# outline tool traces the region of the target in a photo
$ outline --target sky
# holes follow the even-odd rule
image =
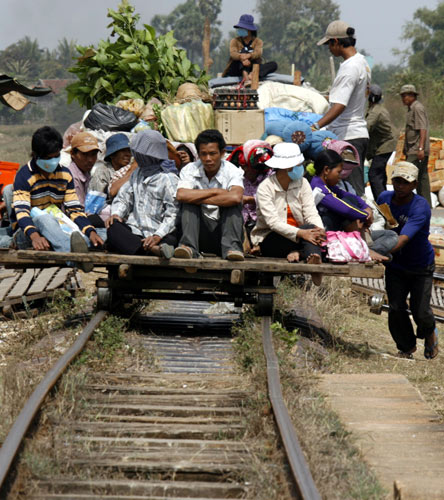
[[[98,40],[108,37],[109,31],[106,27],[110,21],[106,14],[108,8],[116,9],[120,0],[1,0],[2,10],[0,21],[0,50],[26,36],[38,40],[40,47],[52,49],[56,47],[58,41],[65,37],[69,40],[73,39],[82,45],[96,44]],[[341,10],[341,18],[356,29],[358,49],[362,48],[374,58],[375,63],[387,64],[399,62],[392,52],[393,48],[406,48],[400,39],[403,25],[413,19],[414,12],[421,7],[436,8],[439,0],[346,0],[335,0]],[[221,19],[223,35],[227,36],[229,31],[243,13],[251,13],[257,16],[255,10],[256,0],[223,0]],[[155,14],[166,14],[185,0],[131,0],[143,23],[149,24]]]

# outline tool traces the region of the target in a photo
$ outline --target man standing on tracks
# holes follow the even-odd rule
[[[414,85],[403,85],[400,91],[401,98],[403,103],[408,109],[406,118],[405,139],[403,151],[406,156],[407,161],[416,165],[419,171],[418,184],[418,194],[424,197],[431,207],[430,186],[427,167],[430,149],[429,136],[429,126],[427,114],[423,105],[417,100],[418,94]]]
[[[319,41],[317,45],[328,45],[329,49],[333,56],[345,59],[341,64],[329,94],[330,109],[312,128],[316,130],[326,127],[337,135],[339,139],[349,142],[357,149],[360,159],[360,164],[353,171],[348,178],[358,196],[362,196],[364,192],[364,163],[369,136],[365,119],[366,98],[371,77],[371,71],[364,56],[357,51],[355,47],[356,42],[355,29],[342,21],[338,20],[329,24],[324,37]]]
[[[401,357],[412,358],[415,351],[417,338],[424,339],[424,355],[426,359],[434,359],[438,354],[438,339],[434,316],[430,306],[434,267],[434,251],[428,239],[431,215],[431,209],[423,197],[413,192],[417,188],[418,168],[410,162],[399,162],[394,167],[392,177],[393,191],[385,191],[378,197],[378,204],[387,203],[399,226],[395,230],[399,235],[398,243],[391,251],[394,259],[386,265],[385,281],[389,305],[388,321],[390,332],[397,346]],[[415,336],[407,305],[407,296],[410,295],[410,310],[417,327]]]
[[[180,172],[180,179],[177,187],[176,198],[182,205],[181,221],[182,225],[182,235],[179,246],[175,249],[174,256],[178,258],[188,258],[199,257],[201,252],[214,253],[232,261],[240,261],[244,260],[242,248],[243,228],[242,205],[244,188],[243,183],[243,170],[223,159],[226,144],[222,135],[218,130],[205,130],[198,135],[195,142],[199,160],[185,166]]]
[[[375,201],[382,192],[386,190],[387,177],[386,170],[386,166],[389,159],[396,147],[396,142],[394,128],[388,111],[382,103],[382,90],[380,86],[373,84],[370,87],[368,111],[365,116],[369,133],[369,142],[367,152],[367,159],[372,160],[371,167],[369,171],[369,179],[373,196]]]

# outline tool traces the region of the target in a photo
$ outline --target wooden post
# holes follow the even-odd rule
[[[301,71],[297,70],[294,71],[294,76],[293,83],[294,85],[301,86]]]
[[[259,85],[259,75],[260,65],[258,64],[253,64],[253,68],[251,74],[251,89],[256,90],[258,89]]]
[[[203,61],[204,69],[208,72],[213,62],[210,56],[210,51],[211,29],[210,19],[207,15],[205,19],[204,29],[204,33],[202,43],[202,47]]]

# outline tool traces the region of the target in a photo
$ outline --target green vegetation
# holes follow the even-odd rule
[[[75,362],[77,364],[83,364],[88,362],[101,363],[107,364],[113,361],[114,357],[125,345],[124,333],[126,329],[128,321],[122,318],[115,316],[110,316],[99,325],[88,345],[82,352]]]
[[[116,41],[104,40],[100,41],[97,48],[90,46],[77,46],[80,56],[74,67],[69,70],[78,77],[78,81],[67,87],[69,102],[75,99],[81,104],[90,107],[96,102],[113,103],[122,98],[140,98],[147,100],[152,97],[164,98],[170,94],[174,95],[183,82],[204,83],[206,78],[197,65],[191,63],[184,50],[178,49],[172,32],[156,37],[154,27],[144,24],[142,29],[137,29],[136,25],[140,18],[128,1],[123,0],[117,11],[108,10],[108,15],[112,20],[109,26],[112,30],[112,35],[117,37]]]

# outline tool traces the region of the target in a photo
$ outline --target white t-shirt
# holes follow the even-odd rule
[[[371,70],[364,56],[357,52],[355,55],[341,63],[340,67],[331,89],[329,99],[331,105],[336,103],[344,105],[345,109],[341,115],[328,125],[328,129],[337,135],[340,140],[345,140],[361,138],[368,138],[369,136],[365,119],[365,113],[367,98],[367,94],[371,79]]]

